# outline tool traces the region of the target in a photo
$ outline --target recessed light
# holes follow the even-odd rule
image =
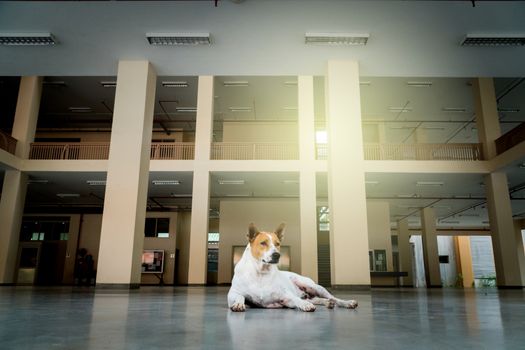
[[[438,181],[417,181],[416,184],[416,186],[443,186],[444,184],[444,182]]]
[[[410,87],[431,87],[433,83],[430,81],[409,81],[405,84]]]
[[[245,181],[243,180],[218,180],[218,183],[221,185],[244,185],[245,183]]]
[[[162,83],[161,83],[163,87],[172,88],[184,88],[188,87],[188,82],[184,81],[162,81]]]
[[[305,35],[305,43],[308,44],[335,45],[366,45],[369,38],[369,34],[362,34],[340,33],[318,33],[307,32]]]
[[[465,38],[461,41],[461,46],[525,46],[525,35],[521,34],[467,34]]]
[[[196,107],[176,107],[176,111],[178,112],[185,113],[194,113],[198,110],[197,109]]]
[[[92,108],[90,107],[68,107],[68,110],[72,112],[79,113],[83,113],[92,111]]]
[[[184,45],[207,45],[211,44],[210,33],[147,33],[146,37],[150,45],[161,46]]]
[[[180,181],[178,180],[153,180],[152,183],[154,185],[179,185],[180,183]]]
[[[463,107],[443,107],[442,110],[444,112],[463,113],[467,111],[467,109]]]
[[[116,87],[117,82],[115,81],[100,81],[100,84],[105,88],[112,88]]]
[[[32,46],[55,45],[57,42],[54,36],[50,33],[0,33],[0,45],[17,46]]]
[[[106,184],[106,180],[87,180],[86,183],[91,186],[105,186]]]
[[[223,84],[223,86],[228,87],[245,87],[249,86],[249,82],[247,81],[224,81]]]
[[[80,194],[74,193],[59,193],[55,195],[61,198],[73,198],[80,197]]]

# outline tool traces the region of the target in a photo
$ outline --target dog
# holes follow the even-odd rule
[[[274,232],[260,232],[252,222],[249,226],[248,235],[248,244],[241,258],[235,268],[231,287],[228,294],[228,307],[235,312],[245,312],[247,303],[255,307],[268,308],[296,308],[302,311],[311,312],[316,310],[316,305],[323,305],[329,308],[339,307],[354,309],[359,305],[355,300],[344,300],[336,298],[323,287],[317,284],[309,278],[287,271],[280,271],[277,267],[280,257],[280,248],[285,224],[281,224]]]

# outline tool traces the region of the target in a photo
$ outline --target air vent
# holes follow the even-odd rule
[[[162,81],[162,86],[168,88],[186,88],[188,87],[188,83],[185,81]]]
[[[146,37],[150,45],[161,46],[184,45],[207,45],[211,44],[210,35],[209,33],[147,33]]]
[[[176,180],[153,180],[152,183],[154,185],[179,185],[180,183],[180,181]]]
[[[55,45],[57,42],[52,34],[48,33],[0,33],[0,45],[19,46],[36,46],[51,45]]]
[[[87,180],[86,183],[91,186],[105,186],[106,184],[106,180]]]
[[[368,34],[360,34],[338,33],[305,33],[305,43],[308,44],[334,45],[366,45],[368,40],[369,36]]]
[[[525,35],[521,34],[517,35],[508,35],[486,34],[467,34],[461,43],[462,46],[525,46]]]

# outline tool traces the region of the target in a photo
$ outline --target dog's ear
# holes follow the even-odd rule
[[[283,239],[283,234],[285,226],[285,223],[281,223],[277,229],[276,229],[275,233],[280,241],[281,240]]]
[[[253,223],[250,223],[249,227],[249,231],[247,236],[249,241],[252,242],[255,237],[256,237],[259,232],[259,231]]]

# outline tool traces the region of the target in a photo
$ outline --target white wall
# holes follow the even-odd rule
[[[386,250],[387,260],[387,271],[393,271],[392,245],[391,238],[391,231],[390,218],[389,203],[385,202],[367,201],[367,213],[369,250],[381,249]]]
[[[178,215],[177,225],[177,229],[176,246],[178,250],[179,257],[178,258],[177,274],[176,283],[179,284],[188,284],[189,253],[189,247],[191,224],[191,212],[180,212]]]
[[[222,200],[220,203],[220,217],[219,230],[220,234],[219,251],[219,261],[218,284],[231,283],[232,273],[232,246],[245,246],[248,242],[246,237],[249,223],[253,222],[262,231],[274,231],[282,221],[287,224],[284,234],[284,239],[281,245],[290,246],[291,260],[291,271],[300,273],[300,231],[299,202],[296,200],[275,200],[259,200],[255,201],[241,200]]]
[[[277,123],[273,122],[223,122],[223,142],[298,142],[298,128],[297,123],[289,122],[281,122]]]

